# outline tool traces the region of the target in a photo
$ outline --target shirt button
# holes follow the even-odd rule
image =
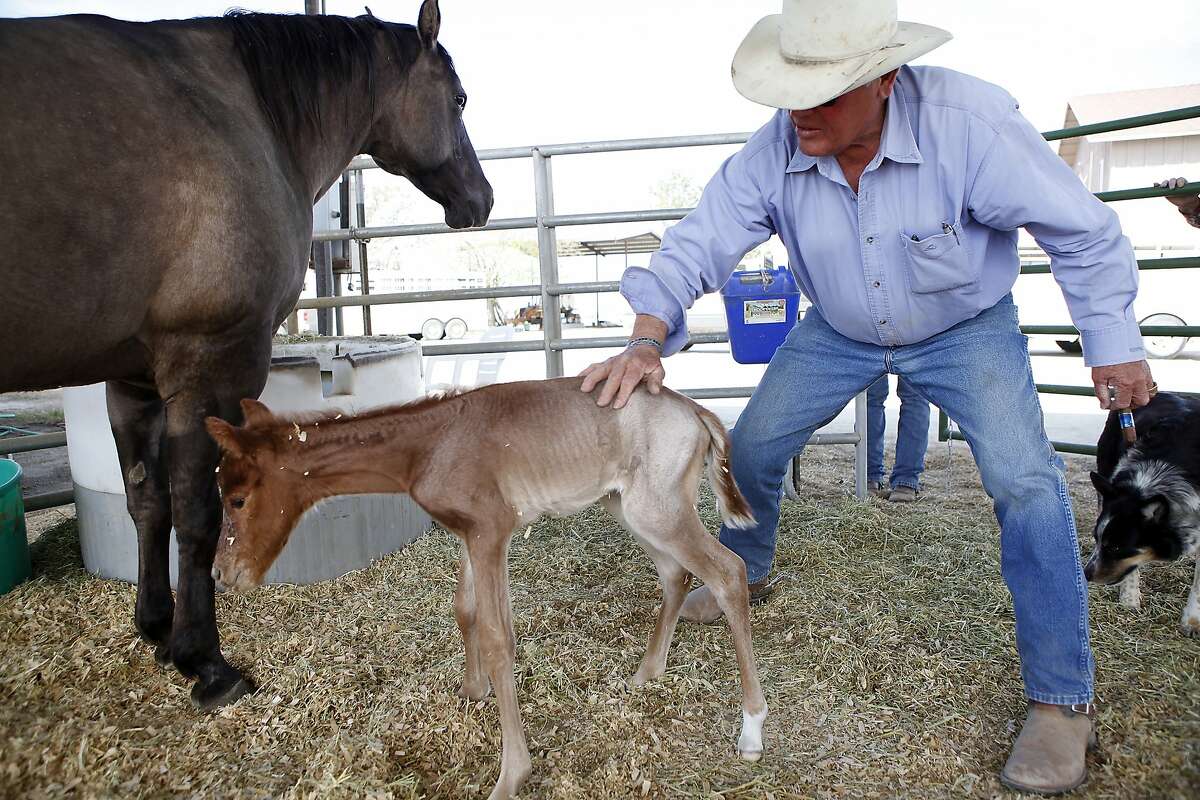
[[[869,236],[867,237],[866,238],[866,243],[868,244],[872,244],[874,240],[874,236]]]
[[[876,281],[872,284],[875,288],[879,288],[881,285],[880,281]]]
[[[880,320],[879,323],[881,325],[885,325],[887,324],[887,320]]]

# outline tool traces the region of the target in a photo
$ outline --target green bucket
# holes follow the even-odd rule
[[[31,565],[24,516],[24,511],[21,490],[21,466],[14,461],[0,458],[0,594],[4,594],[31,576]]]

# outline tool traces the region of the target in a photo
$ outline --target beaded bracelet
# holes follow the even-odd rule
[[[648,337],[638,337],[630,340],[627,344],[626,350],[638,345],[650,345],[657,349],[661,356],[663,349],[663,343],[655,339]]]

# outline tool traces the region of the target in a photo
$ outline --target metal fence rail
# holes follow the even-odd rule
[[[543,312],[542,341],[427,345],[422,348],[427,355],[441,355],[533,351],[544,351],[548,378],[562,375],[562,351],[570,349],[620,347],[624,337],[569,339],[562,337],[559,299],[562,295],[618,291],[617,281],[559,284],[555,230],[562,226],[681,220],[691,208],[641,210],[555,215],[551,158],[558,156],[746,143],[752,133],[730,133],[513,147],[477,151],[480,161],[531,158],[534,166],[536,216],[493,220],[469,232],[504,230],[536,229],[538,234],[540,282],[535,285],[334,297],[306,298],[297,303],[296,309],[323,309],[446,300],[461,300],[541,295]],[[1050,141],[1200,117],[1200,105],[1042,133]],[[316,243],[458,232],[441,223],[369,227],[365,226],[316,233],[313,238]],[[859,418],[865,414],[864,395],[857,399],[855,433],[827,435],[821,441],[856,444],[856,494],[865,497],[865,421],[860,427]],[[1172,190],[1156,187],[1141,187],[1096,193],[1097,198],[1107,202],[1190,194],[1196,190],[1190,186]],[[63,446],[66,435],[51,434],[52,439],[33,437],[15,450],[15,440],[5,442],[0,454]],[[1140,259],[1138,269],[1188,269],[1200,267],[1200,258]],[[1142,334],[1158,336],[1200,336],[1200,326],[1143,326]],[[706,389],[687,392],[697,398],[749,397],[752,386],[728,389]],[[1026,334],[1078,335],[1074,326],[1021,326]],[[378,167],[372,159],[362,155],[352,160],[346,171],[361,184],[362,171]],[[689,338],[691,344],[727,342],[726,334],[706,334]],[[26,499],[27,508],[54,506],[56,498],[46,495]],[[1054,443],[1063,452],[1094,452],[1094,447],[1069,443]],[[1021,274],[1049,273],[1049,263],[1023,266]],[[961,438],[949,430],[944,414],[940,415],[943,438]]]

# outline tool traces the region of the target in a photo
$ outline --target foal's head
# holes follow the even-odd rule
[[[487,221],[493,202],[492,188],[484,175],[463,122],[467,96],[447,52],[437,41],[440,25],[440,13],[437,0],[425,0],[420,10],[417,28],[418,51],[408,71],[398,80],[386,80],[387,71],[377,70],[376,116],[363,148],[386,171],[406,177],[422,192],[443,206],[446,224],[454,228],[481,226]]]
[[[301,515],[319,499],[301,475],[290,469],[280,469],[279,458],[280,423],[263,404],[253,400],[242,400],[246,426],[238,428],[214,416],[206,419],[206,428],[223,452],[217,475],[223,504],[224,518],[212,574],[220,588],[246,590],[259,586],[267,570],[282,550]]]

